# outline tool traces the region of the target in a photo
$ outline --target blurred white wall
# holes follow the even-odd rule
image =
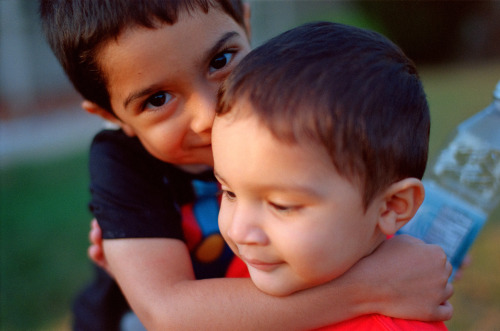
[[[56,157],[85,150],[89,145],[92,137],[102,126],[102,121],[97,117],[86,114],[79,106],[81,98],[74,90],[45,40],[41,31],[38,15],[38,0],[0,0],[0,169],[21,162],[27,162],[49,160]]]
[[[75,101],[77,96],[57,61],[53,55],[42,34],[38,16],[38,1],[32,0],[0,0],[0,119],[7,119],[50,110],[56,104],[62,102]]]

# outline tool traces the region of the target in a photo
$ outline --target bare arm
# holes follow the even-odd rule
[[[109,267],[137,315],[149,330],[180,329],[184,330],[195,329],[247,329],[300,330],[309,329],[340,321],[360,315],[375,312],[397,317],[425,320],[445,320],[451,318],[452,306],[439,304],[448,299],[452,292],[451,286],[445,286],[450,271],[442,259],[443,252],[435,247],[403,238],[393,239],[371,256],[363,260],[345,275],[325,285],[284,297],[271,297],[257,290],[250,279],[218,279],[194,280],[189,254],[183,242],[172,239],[125,239],[104,241],[104,250]],[[417,262],[422,268],[416,268]]]
[[[448,281],[452,268],[442,248],[436,245],[426,244],[420,240],[406,235],[397,235],[384,243],[371,255],[357,263],[346,275],[349,281],[361,286],[365,297],[361,299],[361,304],[369,306],[362,310],[399,318],[428,321],[450,320],[454,311],[451,305],[447,300],[453,295],[453,286]]]

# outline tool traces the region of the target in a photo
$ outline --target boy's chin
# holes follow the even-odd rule
[[[294,281],[290,282],[282,281],[270,282],[262,283],[258,283],[258,281],[254,281],[254,283],[259,290],[269,295],[280,297],[288,296],[301,291],[308,290],[321,285],[325,284],[334,279],[335,278],[330,278],[326,279],[319,279],[307,281]]]
[[[294,294],[303,290],[306,290],[316,286],[312,284],[283,284],[283,282],[278,282],[275,284],[263,284],[255,283],[256,287],[261,291],[269,295],[277,297],[282,297]]]

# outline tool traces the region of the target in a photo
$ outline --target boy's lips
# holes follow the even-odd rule
[[[283,263],[279,262],[266,262],[256,259],[248,259],[241,255],[241,259],[250,267],[263,271],[271,271],[275,269],[280,265]]]

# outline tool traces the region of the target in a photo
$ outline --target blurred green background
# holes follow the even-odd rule
[[[0,243],[1,247],[0,296],[0,330],[70,330],[70,301],[91,275],[90,263],[86,257],[87,238],[91,216],[86,207],[88,198],[87,148],[79,144],[67,152],[43,158],[22,158],[0,166]],[[388,2],[296,1],[251,1],[254,46],[290,27],[311,20],[330,20],[378,30],[397,42],[417,63],[430,104],[432,120],[430,156],[434,156],[458,123],[487,106],[492,101],[492,92],[500,77],[499,36],[499,6],[495,1],[468,2],[426,2],[420,5],[413,1]],[[452,330],[500,330],[500,244],[500,208],[496,208],[471,251],[472,263],[465,271],[462,279],[455,283],[455,293],[452,300],[455,310],[454,318],[446,324]],[[39,97],[30,111],[23,112],[22,119],[31,117],[36,110],[47,114],[54,105]],[[2,123],[6,125],[17,120],[15,106],[2,103]],[[79,99],[68,91],[69,97],[59,98],[64,106],[78,107]],[[36,13],[36,8],[28,1],[22,1],[22,13]],[[28,136],[33,132],[27,127],[23,133]],[[9,0],[0,0],[2,7]]]

